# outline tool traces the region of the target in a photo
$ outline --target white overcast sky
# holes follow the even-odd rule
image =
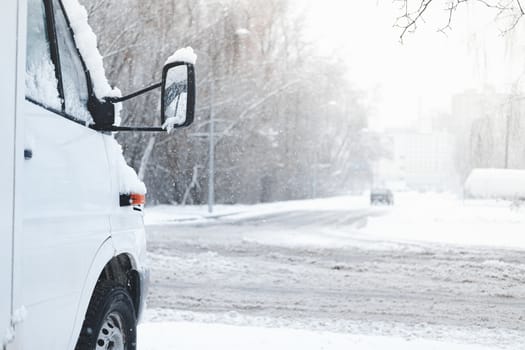
[[[375,128],[408,126],[421,114],[450,111],[450,95],[468,89],[480,89],[488,83],[500,92],[508,88],[509,75],[513,74],[506,68],[510,63],[505,43],[510,38],[502,38],[494,22],[494,13],[474,8],[466,8],[457,14],[453,27],[447,36],[437,32],[438,26],[445,23],[445,12],[437,5],[415,34],[407,34],[403,46],[399,41],[399,31],[393,27],[397,11],[391,0],[306,0],[298,2],[310,1],[308,25],[308,36],[318,42],[322,51],[327,54],[337,49],[343,54],[351,68],[350,77],[356,86],[366,90],[370,95],[379,97],[373,111]]]

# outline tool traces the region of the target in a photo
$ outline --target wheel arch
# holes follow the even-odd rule
[[[114,256],[106,263],[97,280],[97,284],[103,281],[114,281],[126,288],[130,294],[132,298],[136,314],[139,310],[141,297],[141,281],[139,273],[136,267],[136,262],[130,254],[126,253],[121,253]],[[96,286],[92,289],[96,288]]]
[[[131,254],[122,252],[118,253],[115,249],[111,237],[109,237],[102,243],[93,260],[82,289],[80,296],[74,323],[74,326],[69,343],[69,349],[74,349],[76,343],[81,330],[86,313],[92,296],[98,284],[102,281],[112,280],[120,284],[126,288],[131,295],[137,318],[141,308],[142,288],[141,284],[142,280],[138,271],[136,261]]]

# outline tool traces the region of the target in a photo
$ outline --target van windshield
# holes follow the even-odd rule
[[[56,68],[52,62],[50,52],[50,48],[44,8],[44,4],[42,0],[29,0],[28,5],[27,28],[26,73],[25,81],[26,87],[26,96],[33,101],[58,110],[61,110],[61,102],[59,96],[57,87]]]

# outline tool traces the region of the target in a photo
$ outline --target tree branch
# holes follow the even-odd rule
[[[438,29],[439,32],[446,34],[446,30],[451,28],[455,12],[459,7],[468,2],[476,2],[488,8],[496,11],[496,18],[508,20],[508,24],[501,34],[505,34],[515,28],[525,14],[525,12],[520,0],[444,0],[443,1],[446,5],[444,10],[447,12],[447,20],[446,24]],[[401,29],[400,40],[402,42],[407,33],[415,31],[419,22],[423,21],[423,16],[427,11],[431,3],[435,3],[439,0],[418,0],[418,6],[412,7],[411,4],[415,0],[393,0],[401,3],[400,9],[401,15],[395,19],[394,27]],[[417,8],[414,10],[410,10],[411,8]]]

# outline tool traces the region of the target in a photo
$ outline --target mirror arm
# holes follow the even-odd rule
[[[156,132],[162,132],[167,130],[160,127],[133,126],[101,125],[94,124],[90,126],[94,130],[107,132],[128,131]],[[162,83],[160,82],[147,87],[125,96],[119,97],[109,97],[105,98],[105,102],[113,103],[117,103],[125,101],[148,92],[157,88],[161,87]]]
[[[106,101],[108,101],[112,103],[117,103],[125,101],[148,92],[157,88],[160,88],[162,84],[163,83],[159,82],[143,89],[137,91],[128,95],[120,97],[110,97],[106,98]]]
[[[112,131],[133,131],[152,132],[166,132],[166,129],[164,129],[160,127],[153,127],[133,126],[114,126]]]
[[[111,132],[124,131],[130,131],[151,132],[165,132],[166,130],[160,127],[135,126],[114,126],[116,125],[108,126],[102,126],[102,127],[95,125],[97,124],[93,124],[88,127],[97,131]]]

